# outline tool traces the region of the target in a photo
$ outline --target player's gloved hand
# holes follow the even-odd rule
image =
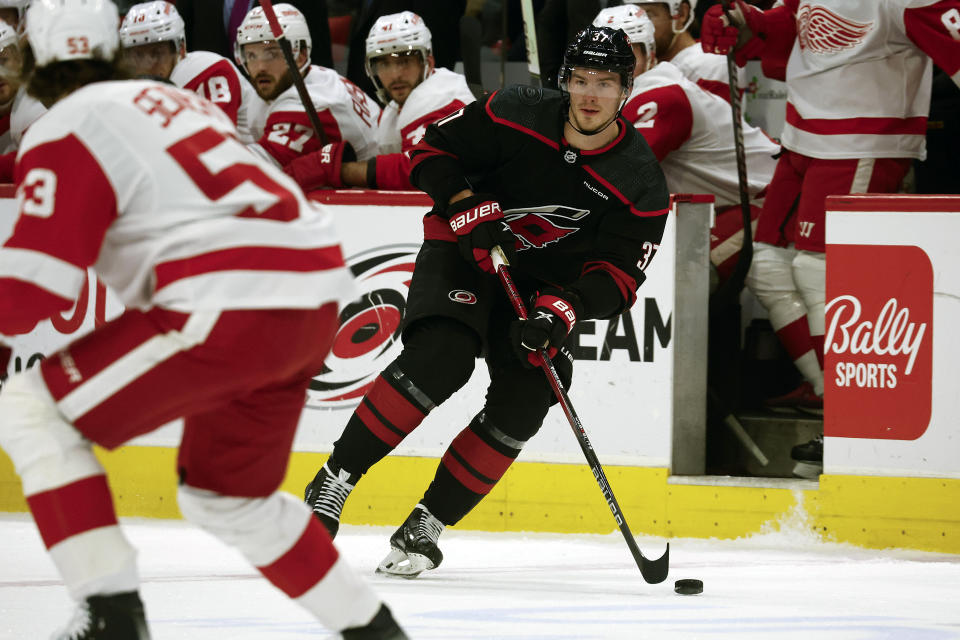
[[[516,237],[505,220],[499,203],[489,194],[474,194],[451,204],[448,209],[448,218],[451,229],[457,236],[459,249],[464,259],[486,273],[495,274],[496,270],[490,256],[491,249],[499,245],[503,251],[508,262],[512,262],[516,255]]]
[[[727,55],[732,49],[735,53],[735,63],[742,67],[750,60],[759,57],[765,47],[765,18],[763,12],[752,5],[748,5],[742,0],[736,0],[732,4],[730,12],[733,22],[725,15],[721,4],[715,4],[709,8],[703,18],[701,30],[701,42],[704,52]]]
[[[343,187],[341,172],[342,163],[355,160],[356,156],[350,144],[342,141],[330,143],[318,150],[296,158],[284,167],[284,171],[289,175],[305,190],[327,187],[338,188]]]
[[[517,320],[512,323],[510,331],[511,342],[515,352],[525,366],[532,367],[539,366],[538,349],[546,348],[549,357],[553,358],[571,331],[582,311],[582,303],[576,293],[548,287],[538,294],[527,320]]]

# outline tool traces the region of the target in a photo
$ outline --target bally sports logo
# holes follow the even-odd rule
[[[360,297],[343,307],[340,314],[340,325],[330,353],[324,364],[324,369],[312,380],[307,396],[306,407],[330,409],[356,406],[379,374],[400,353],[400,328],[419,244],[401,244],[380,247],[349,257],[347,263],[361,292]]]
[[[932,387],[933,291],[933,269],[927,254],[916,246],[848,245],[827,245],[828,271],[824,345],[826,398],[824,432],[827,436],[914,440],[926,431],[931,415]]]

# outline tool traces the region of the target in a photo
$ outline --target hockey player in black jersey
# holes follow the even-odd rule
[[[570,383],[573,359],[561,346],[577,320],[613,317],[632,305],[645,275],[637,268],[644,242],[660,243],[666,219],[669,196],[661,169],[645,141],[619,114],[633,86],[634,55],[624,32],[590,26],[578,34],[566,50],[559,91],[522,86],[507,87],[430,125],[423,141],[411,151],[411,182],[432,196],[434,207],[424,218],[424,241],[415,265],[404,323],[402,352],[380,375],[349,421],[330,458],[307,487],[305,499],[334,536],[345,499],[364,473],[392,450],[437,406],[468,382],[477,358],[483,354],[491,380],[483,407],[451,443],[422,499],[390,540],[391,551],[377,571],[408,577],[438,566],[443,558],[436,541],[443,528],[457,523],[494,487],[528,440],[536,434],[554,398],[542,371],[534,366],[536,348],[547,347],[566,385]],[[497,279],[489,254],[498,244],[508,254],[517,286],[531,301],[530,320],[518,321]]]

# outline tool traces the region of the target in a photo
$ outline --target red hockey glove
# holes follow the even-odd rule
[[[324,187],[340,188],[344,186],[341,177],[341,169],[343,161],[351,161],[355,159],[355,154],[348,142],[332,142],[316,151],[297,157],[284,167],[284,171],[289,175],[305,190],[309,190]]]
[[[539,359],[536,353],[539,348],[546,348],[549,357],[553,358],[571,331],[582,311],[582,305],[578,296],[570,291],[548,288],[538,294],[527,320],[515,320],[511,326],[511,340],[515,353],[526,366],[539,367]]]
[[[733,24],[723,12],[722,4],[715,4],[709,8],[703,18],[701,30],[701,44],[704,52],[727,55],[732,49],[735,53],[735,61],[738,66],[744,66],[748,61],[759,57],[765,47],[765,18],[763,12],[752,5],[748,5],[742,0],[736,0],[730,12]]]
[[[490,194],[476,194],[454,202],[448,209],[448,219],[451,228],[457,236],[459,249],[464,259],[485,273],[495,274],[496,270],[491,261],[490,252],[492,248],[499,245],[504,252],[508,262],[512,262],[516,254],[516,237],[505,220],[499,203]]]

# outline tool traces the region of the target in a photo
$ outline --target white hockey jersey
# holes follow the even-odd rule
[[[659,160],[671,193],[714,194],[718,208],[739,203],[740,195],[735,142],[730,104],[691,82],[671,62],[661,62],[652,69],[636,77],[631,95],[622,113],[645,138]],[[752,198],[765,188],[772,178],[779,146],[767,137],[763,131],[744,122],[743,131],[749,193]]]
[[[349,142],[361,162],[377,154],[376,126],[381,111],[379,105],[361,89],[332,69],[313,65],[304,78],[306,88],[314,105],[328,142]],[[254,147],[283,167],[297,157],[317,150],[321,147],[294,85],[268,104],[263,135]]]
[[[312,308],[353,295],[352,278],[345,266],[329,212],[308,201],[292,179],[255,155],[236,139],[236,130],[220,108],[192,93],[148,79],[90,84],[60,101],[26,133],[17,160],[19,216],[13,232],[0,250],[0,316],[6,323],[0,332],[15,333],[18,313],[54,312],[69,307],[87,280],[86,268],[90,265],[128,308],[161,307],[184,312],[207,309]]]
[[[705,90],[718,96],[729,103],[730,99],[729,76],[726,56],[704,52],[700,43],[698,42],[681,50],[668,61],[678,68],[685,77]],[[737,73],[738,95],[742,95],[747,86],[745,73],[743,69],[738,68]]]
[[[186,54],[185,58],[179,61],[171,73],[170,80],[176,86],[190,90],[214,103],[225,112],[237,128],[241,141],[247,144],[255,142],[263,135],[262,124],[259,130],[252,129],[254,123],[263,121],[267,106],[247,79],[242,75],[231,61],[215,53],[206,51],[195,51]]]
[[[467,84],[464,76],[441,67],[436,69],[421,83],[412,90],[401,108],[394,100],[385,106],[381,114],[377,130],[378,154],[396,153],[407,150],[422,140],[427,125],[474,101],[474,97]]]
[[[960,0],[786,0],[784,5],[796,18],[796,38],[785,69],[788,94],[782,144],[789,149],[815,158],[925,158],[926,123],[930,104],[932,65],[933,61],[960,82]]]

